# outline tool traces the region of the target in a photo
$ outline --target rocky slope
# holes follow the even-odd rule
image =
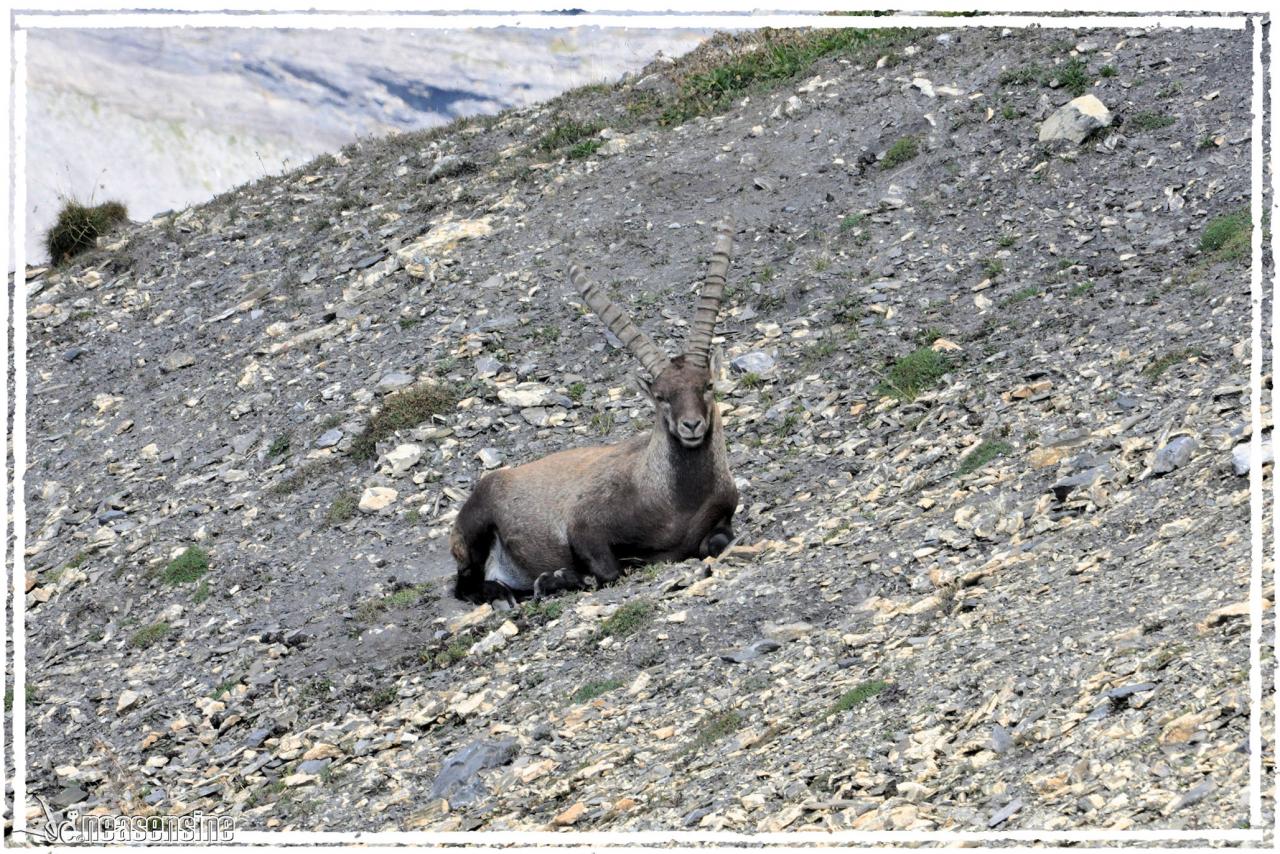
[[[1249,197],[1248,34],[1105,30],[1092,32],[910,31],[801,62],[791,78],[730,93],[705,117],[685,97],[710,71],[748,68],[765,53],[722,37],[676,64],[484,122],[365,143],[175,215],[134,226],[68,269],[44,272],[32,283],[28,589],[31,775],[34,792],[80,810],[229,811],[250,829],[728,829],[1235,828],[1246,822],[1248,492],[1231,453],[1247,437],[1249,284],[1238,213]],[[447,526],[483,468],[645,430],[651,416],[628,380],[634,360],[611,345],[562,278],[567,257],[578,257],[661,343],[680,341],[719,215],[735,214],[738,246],[720,328],[730,369],[719,384],[733,468],[742,488],[738,545],[718,561],[642,568],[612,587],[506,611],[467,610],[448,599]],[[1083,90],[1098,96],[1115,121],[1080,144],[1037,142],[1039,121]]]

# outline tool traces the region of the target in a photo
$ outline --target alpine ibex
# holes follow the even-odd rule
[[[601,585],[618,579],[622,565],[720,555],[733,539],[731,523],[739,495],[728,467],[724,435],[714,395],[713,333],[724,290],[732,242],[732,225],[719,226],[713,254],[690,329],[687,352],[669,359],[575,263],[569,266],[568,277],[606,327],[634,353],[651,379],[641,383],[655,407],[655,428],[620,444],[566,450],[517,467],[495,471],[482,478],[458,514],[451,533],[451,550],[457,565],[455,596],[477,603],[532,593],[537,598],[556,591],[581,588],[590,575]]]

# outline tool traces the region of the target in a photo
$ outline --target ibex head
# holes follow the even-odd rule
[[[718,226],[713,254],[695,312],[685,353],[670,359],[595,283],[590,282],[575,263],[569,266],[569,278],[608,329],[624,343],[640,361],[650,378],[643,386],[654,403],[659,422],[671,437],[687,448],[698,448],[710,433],[714,403],[714,370],[711,344],[720,305],[722,301],[732,245],[732,223],[727,220]]]

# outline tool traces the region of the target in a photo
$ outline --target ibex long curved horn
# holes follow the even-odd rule
[[[718,227],[712,257],[691,325],[686,356],[691,363],[701,366],[708,366],[710,361],[709,355],[716,322],[723,297],[733,240],[732,236],[734,229],[731,218],[726,217]]]
[[[571,282],[582,294],[591,310],[597,315],[607,328],[627,346],[639,360],[651,377],[656,378],[665,370],[669,360],[647,335],[636,326],[622,309],[608,297],[598,285],[588,280],[577,263],[569,265],[568,274]]]

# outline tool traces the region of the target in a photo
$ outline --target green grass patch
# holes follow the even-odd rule
[[[880,693],[888,687],[888,683],[881,680],[869,680],[842,694],[837,699],[828,712],[828,716],[848,711]]]
[[[919,153],[919,144],[917,138],[912,136],[907,136],[897,140],[889,147],[880,163],[882,169],[892,169],[915,158]]]
[[[1084,60],[1075,58],[1061,66],[1052,76],[1057,78],[1060,85],[1075,97],[1081,96],[1088,90],[1090,83],[1087,66]]]
[[[568,147],[575,146],[593,136],[603,129],[603,125],[595,122],[589,122],[585,123],[574,120],[565,120],[556,123],[551,130],[538,140],[537,147],[545,152],[555,152]]]
[[[292,437],[289,432],[282,432],[275,437],[269,446],[266,453],[266,458],[269,460],[286,455],[290,450]]]
[[[984,275],[988,278],[995,278],[1001,275],[1005,269],[1003,262],[997,259],[991,259],[986,262],[982,269]]]
[[[328,467],[325,460],[316,460],[300,466],[287,476],[282,478],[270,487],[270,492],[275,495],[289,495],[299,490]]]
[[[924,345],[893,363],[885,373],[881,381],[876,388],[877,393],[884,396],[891,396],[903,401],[912,401],[922,393],[936,385],[945,374],[953,368],[949,358]]]
[[[445,669],[464,659],[477,639],[465,634],[454,638],[447,644],[442,647],[424,649],[417,655],[422,663],[431,665],[436,669]]]
[[[1027,286],[1014,292],[1004,299],[1001,304],[1005,306],[1013,305],[1042,295],[1042,290],[1035,286]]]
[[[352,442],[351,451],[352,457],[359,460],[371,460],[376,458],[376,444],[400,430],[411,428],[450,409],[457,401],[457,392],[452,386],[443,384],[422,383],[389,396],[380,410],[370,420],[367,426]]]
[[[696,753],[738,731],[745,722],[741,714],[733,710],[713,715],[704,721],[694,739],[685,750],[686,753]]]
[[[1208,255],[1215,261],[1236,261],[1249,259],[1251,255],[1251,244],[1252,224],[1250,212],[1247,207],[1242,207],[1227,214],[1214,218],[1207,223],[1202,233],[1199,245],[1200,251]]]
[[[1154,111],[1142,111],[1130,118],[1127,124],[1141,131],[1148,131],[1160,129],[1171,126],[1176,122],[1175,118],[1166,114]]]
[[[201,579],[197,587],[192,596],[192,600],[194,604],[200,604],[209,599],[211,595],[211,588],[207,579]]]
[[[596,153],[603,146],[604,141],[597,138],[593,138],[576,143],[567,150],[566,155],[569,159],[585,159]]]
[[[326,523],[331,526],[337,526],[355,517],[358,510],[358,496],[352,491],[344,491],[334,498],[326,513]]]
[[[130,646],[136,649],[144,650],[161,641],[170,634],[171,628],[167,622],[160,621],[139,630],[132,635],[129,642]]]
[[[1045,73],[1044,69],[1034,63],[1016,68],[1008,69],[1001,73],[998,79],[998,83],[1003,86],[1023,86],[1038,83],[1044,79]]]
[[[565,607],[565,599],[547,599],[549,600],[535,601],[531,600],[521,604],[521,612],[527,619],[541,623],[551,622],[557,619],[563,614]]]
[[[1074,298],[1081,297],[1087,294],[1095,287],[1096,283],[1092,280],[1087,280],[1072,287],[1068,292],[1068,296]]]
[[[589,682],[577,689],[569,698],[570,704],[582,704],[620,687],[624,684],[621,680],[613,678]]]
[[[106,234],[114,227],[127,220],[127,208],[122,204],[113,200],[93,207],[69,200],[64,203],[53,226],[45,233],[45,248],[53,264],[60,264],[72,257],[94,247],[98,237]]]
[[[888,28],[875,30],[843,29],[778,29],[764,28],[741,38],[744,47],[719,64],[709,67],[694,66],[695,70],[679,81],[677,94],[663,109],[658,120],[663,125],[681,124],[695,117],[723,111],[736,99],[751,92],[766,90],[806,72],[817,60],[830,56],[846,56],[884,48],[905,41],[910,34],[908,30]]]
[[[380,597],[362,603],[357,611],[357,618],[364,621],[372,620],[388,610],[409,607],[417,604],[428,597],[430,586],[424,584],[405,587]]]
[[[191,583],[199,580],[209,570],[210,560],[208,553],[196,546],[191,546],[168,563],[162,575],[163,582],[172,585]]]
[[[1103,66],[1099,70],[1099,75],[1104,78],[1112,78],[1118,75],[1118,70],[1114,65],[1108,64]]]
[[[1177,364],[1200,356],[1202,352],[1193,348],[1188,348],[1169,353],[1155,360],[1146,366],[1142,372],[1146,377],[1153,380],[1158,378],[1170,368]]]
[[[598,631],[598,637],[625,637],[634,634],[651,621],[654,613],[654,608],[650,603],[642,601],[634,601],[623,604],[611,615],[601,622]]]
[[[984,440],[976,449],[971,452],[962,460],[955,473],[957,477],[964,476],[981,468],[998,457],[1008,454],[1012,449],[1007,443],[996,441],[988,441]]]

